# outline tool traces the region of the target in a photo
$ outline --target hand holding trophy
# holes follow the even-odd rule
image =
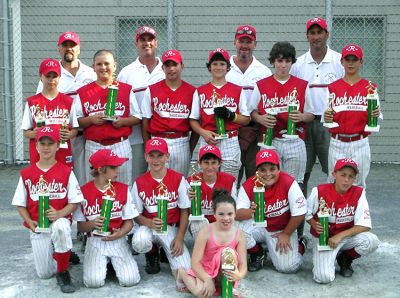
[[[257,170],[254,179],[254,186],[253,190],[254,196],[254,202],[256,205],[256,209],[254,215],[254,220],[253,225],[257,227],[267,227],[267,222],[265,219],[265,202],[264,198],[265,188],[265,184],[259,174]]]
[[[154,231],[153,234],[160,235],[167,235],[168,233],[168,190],[166,185],[161,181],[157,188],[158,192],[157,201],[157,218],[161,219],[163,221],[162,226],[160,231]]]
[[[263,142],[261,143],[256,144],[263,149],[275,149],[272,145],[273,136],[274,128],[270,127],[266,127],[266,130],[264,134],[263,135]],[[277,112],[274,107],[275,105],[275,98],[271,98],[270,101],[270,107],[268,110],[267,115],[276,117],[275,116],[277,115]]]
[[[282,135],[285,138],[291,138],[289,139],[299,138],[299,137],[296,133],[296,124],[292,119],[291,121],[290,114],[291,112],[299,109],[299,101],[297,100],[297,96],[298,92],[296,88],[295,87],[291,93],[290,92],[289,101],[287,106],[288,116],[287,129],[287,133]]]
[[[378,117],[374,117],[373,115],[373,111],[377,109],[377,105],[378,97],[377,88],[373,85],[371,81],[369,81],[367,98],[368,112],[368,122],[364,130],[368,132],[379,132],[380,128],[380,125],[378,125]]]
[[[326,111],[326,113],[327,113],[333,117],[334,113],[334,102],[333,104],[334,98],[334,94],[332,93],[330,93],[328,97],[328,107]],[[323,124],[324,127],[331,128],[339,127],[339,124],[337,123],[332,120],[333,121],[325,121]]]
[[[109,178],[104,195],[102,198],[102,206],[100,216],[104,218],[104,223],[101,229],[97,230],[94,230],[92,233],[96,235],[103,236],[108,236],[112,233],[108,231],[108,229],[111,217],[111,213],[114,201],[115,201],[115,190],[111,180]]]

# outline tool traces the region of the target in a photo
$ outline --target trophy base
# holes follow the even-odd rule
[[[283,136],[282,134],[283,138],[291,139],[295,139],[300,138],[298,137],[300,136],[296,135],[283,134]]]
[[[378,125],[375,127],[370,126],[366,125],[364,131],[369,132],[379,132],[380,130],[380,125]]]
[[[224,134],[222,135],[218,135],[214,137],[215,140],[219,140],[228,139],[229,138],[228,134]]]
[[[100,236],[105,237],[110,235],[111,233],[112,232],[107,232],[96,230],[95,230],[91,233],[98,236]]]
[[[323,123],[323,126],[329,128],[334,128],[339,127],[339,124],[335,122],[331,122],[333,123]]]
[[[60,141],[60,145],[59,148],[63,149],[67,149],[68,147],[68,143],[67,142],[61,143]]]
[[[256,227],[265,227],[263,228],[267,227],[267,222],[265,221],[261,222],[253,222],[253,226]]]
[[[205,217],[204,217],[203,213],[202,215],[196,215],[198,216],[193,215],[189,215],[189,221],[203,221]]]
[[[168,226],[166,231],[159,231],[153,230],[153,235],[163,236],[167,236],[168,234]]]
[[[48,233],[52,232],[50,230],[50,228],[44,228],[36,227],[35,229],[35,233]]]
[[[329,251],[333,249],[328,245],[318,245],[317,247],[318,251]]]
[[[112,122],[116,121],[116,118],[114,117],[110,117],[106,116],[101,119],[103,119],[107,121],[111,121]]]
[[[265,149],[275,149],[275,147],[271,145],[271,146],[266,145],[263,143],[259,143],[257,144],[260,148]]]

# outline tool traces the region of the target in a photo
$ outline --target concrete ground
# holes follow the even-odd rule
[[[273,269],[269,259],[263,270],[255,273],[249,273],[239,286],[242,293],[247,297],[400,297],[399,291],[400,287],[400,190],[400,165],[374,164],[369,175],[367,190],[367,197],[369,202],[373,224],[373,232],[381,239],[381,245],[375,253],[355,261],[353,267],[355,272],[352,278],[344,278],[338,275],[332,284],[322,285],[316,284],[312,279],[312,273],[311,250],[306,251],[304,264],[298,274],[280,274]],[[59,297],[63,296],[76,297],[190,297],[190,294],[181,294],[175,291],[175,284],[167,265],[163,264],[161,273],[154,275],[147,275],[144,271],[144,256],[136,257],[140,269],[141,281],[137,286],[129,288],[120,287],[115,280],[107,280],[106,285],[99,289],[86,289],[82,282],[82,264],[72,266],[70,270],[74,281],[80,288],[73,294],[62,294],[56,284],[55,278],[44,280],[38,279],[35,273],[28,233],[26,229],[22,227],[20,218],[16,210],[10,203],[18,181],[20,166],[0,166],[0,189],[2,194],[0,205],[0,245],[1,249],[0,260],[0,297]],[[309,185],[314,186],[325,181],[325,177],[317,164]],[[74,239],[75,248],[81,256],[80,243]]]

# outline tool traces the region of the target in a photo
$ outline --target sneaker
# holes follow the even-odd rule
[[[260,249],[257,253],[252,253],[250,254],[250,258],[248,266],[248,271],[253,272],[259,271],[262,267],[263,267],[265,258],[264,251],[261,246]]]
[[[348,256],[344,253],[342,253],[337,256],[337,262],[340,268],[340,269],[339,273],[344,277],[351,277],[354,271],[353,270],[351,266],[352,262],[352,258]]]
[[[165,263],[169,264],[169,261],[163,248],[161,246],[160,251],[160,261],[161,263]]]
[[[61,271],[63,272],[58,272],[56,275],[57,284],[59,285],[62,292],[65,293],[71,293],[75,292],[76,289],[74,284],[72,283],[69,271]]]
[[[69,257],[69,262],[73,265],[78,265],[81,260],[77,254],[77,253],[71,250],[71,255]]]
[[[145,254],[145,258],[146,262],[145,269],[146,273],[151,274],[156,274],[160,272],[160,258],[158,253],[156,254],[154,254],[151,252]]]

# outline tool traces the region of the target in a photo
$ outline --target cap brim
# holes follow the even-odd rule
[[[238,34],[234,37],[237,39],[241,39],[239,38],[245,37],[249,38],[253,40],[256,40],[256,37],[254,35],[246,34]]]

